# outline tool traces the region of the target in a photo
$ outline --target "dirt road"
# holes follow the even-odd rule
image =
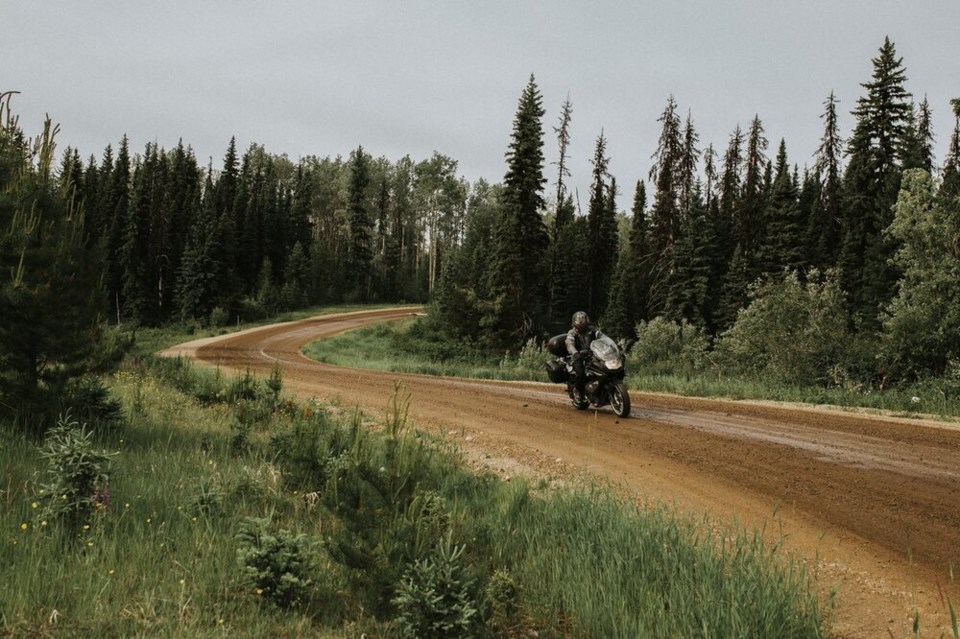
[[[843,638],[912,637],[913,614],[919,613],[922,637],[951,636],[945,594],[960,608],[960,425],[758,403],[693,399],[633,392],[631,419],[618,419],[609,410],[577,412],[557,385],[461,380],[339,368],[310,361],[299,352],[306,343],[372,322],[409,316],[414,309],[393,309],[318,317],[185,344],[166,351],[229,368],[267,374],[276,360],[282,363],[285,389],[303,396],[333,399],[382,416],[397,380],[411,393],[411,416],[420,427],[460,439],[470,458],[504,475],[524,473],[563,481],[584,472],[607,478],[638,499],[669,503],[695,516],[764,529],[816,572],[824,598],[835,592],[834,631]],[[958,576],[951,582],[950,566],[957,566]]]

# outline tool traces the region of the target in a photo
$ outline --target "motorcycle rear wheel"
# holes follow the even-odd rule
[[[611,407],[617,416],[623,418],[629,417],[631,409],[630,397],[625,386],[622,381],[616,381],[610,388],[609,394]]]

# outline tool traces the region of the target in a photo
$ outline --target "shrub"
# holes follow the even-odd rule
[[[69,412],[85,422],[108,428],[116,428],[124,423],[120,402],[110,398],[110,394],[101,377],[90,375],[86,375],[72,381],[68,386],[66,402],[69,407]]]
[[[653,373],[663,372],[668,373],[682,372],[689,373],[702,369],[705,363],[708,349],[708,340],[703,330],[685,321],[678,323],[662,317],[658,317],[648,322],[641,322],[636,326],[637,339],[630,351],[631,360],[646,372]]]
[[[852,340],[848,325],[845,296],[834,273],[830,272],[824,279],[815,270],[809,274],[807,284],[801,283],[796,273],[790,273],[781,281],[765,281],[752,288],[750,305],[740,312],[734,325],[720,337],[718,351],[722,365],[732,371],[765,376],[786,383],[827,385],[837,378],[838,368],[844,369]]]
[[[510,353],[506,354],[500,364],[501,370],[511,370],[523,377],[535,379],[542,378],[544,364],[546,360],[543,345],[535,338],[529,338],[517,356],[513,358]]]
[[[217,305],[211,312],[209,322],[211,327],[224,327],[228,325],[230,321],[230,315],[229,311]]]
[[[484,591],[484,599],[490,614],[489,623],[492,628],[498,632],[498,636],[513,636],[516,631],[522,624],[519,600],[519,589],[513,576],[506,569],[497,569],[492,574]]]
[[[57,425],[49,432],[40,453],[46,462],[48,482],[42,485],[46,516],[50,519],[62,522],[66,532],[76,531],[90,516],[96,508],[109,506],[109,469],[111,454],[93,449],[92,432],[81,426],[67,414],[61,417]]]
[[[270,533],[270,520],[246,517],[241,523],[236,538],[238,544],[237,559],[241,569],[243,581],[254,588],[256,594],[282,608],[289,608],[304,600],[310,591],[312,584],[313,563],[311,559],[311,546],[305,534],[296,534],[283,529]]]
[[[461,562],[465,546],[455,546],[448,538],[436,548],[432,555],[423,560],[418,560],[406,571],[393,601],[399,612],[398,622],[403,636],[424,639],[475,636],[478,618],[478,608],[471,592],[473,581],[467,574]]]
[[[326,481],[332,448],[337,448],[332,442],[337,441],[330,435],[334,428],[330,423],[326,412],[319,411],[310,415],[303,415],[294,419],[286,426],[275,431],[271,437],[271,446],[275,461],[281,469],[284,484],[288,487],[305,492],[314,492],[322,489]]]

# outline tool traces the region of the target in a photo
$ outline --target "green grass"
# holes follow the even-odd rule
[[[179,637],[340,636],[398,636],[401,627],[393,595],[416,561],[434,558],[443,540],[465,549],[455,572],[437,579],[461,590],[464,605],[476,610],[474,636],[609,637],[824,637],[824,621],[806,574],[753,533],[713,529],[708,522],[688,521],[667,510],[637,508],[598,486],[563,491],[466,471],[453,444],[408,425],[403,390],[398,388],[392,416],[371,429],[362,415],[272,397],[261,380],[227,379],[181,364],[158,376],[136,364],[109,380],[113,395],[122,402],[127,426],[98,434],[97,446],[113,452],[110,506],[96,510],[82,530],[67,534],[34,507],[45,470],[35,444],[3,427],[0,433],[0,636],[175,636]],[[269,518],[272,527],[304,535],[312,585],[298,605],[286,609],[269,603],[267,595],[244,580],[238,561],[238,531],[248,517]],[[253,427],[236,446],[238,415],[257,415]],[[237,412],[246,401],[269,410]]]
[[[182,324],[172,324],[158,328],[142,327],[134,329],[135,341],[132,353],[144,356],[184,342],[207,337],[213,337],[269,324],[295,321],[315,316],[391,307],[385,304],[376,306],[353,304],[331,306],[321,306],[297,311],[293,311],[256,321],[239,322],[228,326],[216,327]],[[131,330],[123,325],[110,329],[122,333]]]

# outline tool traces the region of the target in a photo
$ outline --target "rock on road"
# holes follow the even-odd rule
[[[632,418],[619,420],[610,410],[576,412],[559,385],[455,379],[342,368],[310,361],[300,351],[308,342],[375,322],[401,319],[423,309],[410,307],[325,315],[191,342],[163,351],[230,369],[266,375],[280,361],[286,391],[355,406],[381,416],[398,380],[411,394],[410,416],[418,427],[461,439],[465,454],[497,471],[555,478],[586,474],[608,479],[637,500],[667,503],[697,518],[763,529],[817,574],[817,587],[825,599],[833,590],[838,607],[831,617],[833,631],[842,638],[910,637],[914,613],[919,613],[923,636],[951,636],[946,596],[960,609],[960,428],[957,424],[769,403],[698,399],[632,392]],[[957,566],[957,578],[951,582],[951,566]]]

